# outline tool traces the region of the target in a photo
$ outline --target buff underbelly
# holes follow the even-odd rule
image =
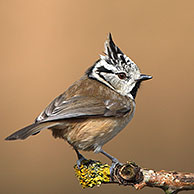
[[[105,143],[109,141],[123,129],[130,120],[128,116],[121,118],[106,117],[108,118],[98,118],[78,119],[74,119],[66,121],[60,122],[63,123],[59,126],[52,128],[51,129],[54,137],[57,138],[62,138],[68,141],[68,143],[78,150],[91,151],[91,150],[97,152]]]

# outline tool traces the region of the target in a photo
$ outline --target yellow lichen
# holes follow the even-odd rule
[[[110,166],[107,164],[102,164],[102,163],[98,161],[88,160],[83,160],[79,169],[77,165],[74,166],[76,176],[77,176],[79,181],[82,186],[82,188],[86,188],[89,187],[91,188],[95,186],[99,186],[103,183],[112,181],[111,180],[110,175]]]

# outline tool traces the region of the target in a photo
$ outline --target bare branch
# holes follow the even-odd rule
[[[110,176],[110,166],[107,164],[103,164],[98,161],[88,160],[84,160],[79,168],[75,165],[74,167],[76,175],[78,178],[83,188],[98,186],[102,185],[100,184],[114,183],[126,186],[133,186],[137,190],[144,188],[146,186],[151,187],[155,187],[163,189],[166,194],[175,194],[183,190],[194,190],[194,173],[186,173],[171,171],[167,171],[163,170],[159,171],[155,171],[150,169],[141,168],[133,162],[129,162],[125,164],[117,164],[114,168]]]

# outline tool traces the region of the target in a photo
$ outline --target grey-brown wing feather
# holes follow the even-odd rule
[[[80,96],[76,96],[66,100],[65,95],[63,94],[55,99],[40,115],[36,120],[37,121],[33,124],[23,128],[7,137],[6,140],[26,139],[28,136],[33,135],[41,131],[42,129],[51,127],[61,124],[57,122],[57,120],[75,118],[81,118],[79,117],[85,118],[93,116],[102,116],[106,117],[115,116],[120,116],[127,113],[131,111],[131,101],[126,99],[124,101],[120,100],[112,100],[108,99],[102,100],[98,98],[92,97]],[[50,122],[50,121],[54,121],[55,122]]]
[[[54,121],[63,119],[78,118],[82,117],[101,116],[109,117],[112,116],[120,116],[128,112],[130,112],[131,108],[131,103],[129,102],[118,101],[112,100],[102,100],[98,98],[89,96],[76,96],[66,100],[63,94],[55,99],[40,115],[40,116],[35,120],[39,122]]]

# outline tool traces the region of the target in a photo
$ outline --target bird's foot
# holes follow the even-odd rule
[[[83,161],[87,159],[84,157],[83,157],[81,158],[76,161],[78,169],[79,167],[79,170],[81,166]]]
[[[114,168],[118,165],[122,165],[122,163],[120,163],[118,159],[114,158],[112,160],[112,164],[110,168],[110,175],[113,180],[113,176]]]
[[[79,151],[75,149],[76,153],[77,153],[78,159],[76,163],[77,163],[77,166],[79,170],[81,166],[83,161],[86,160],[87,160]]]
[[[112,161],[112,164],[110,168],[110,175],[112,179],[113,177],[113,173],[114,169],[116,166],[116,165],[120,164],[118,165],[122,165],[122,163],[120,163],[118,159],[112,156],[103,150],[101,148],[99,152],[106,156],[107,157]]]

